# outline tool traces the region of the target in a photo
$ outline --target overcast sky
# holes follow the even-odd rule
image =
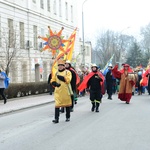
[[[100,31],[109,29],[120,32],[124,31],[124,34],[132,34],[136,35],[140,29],[141,26],[143,26],[147,25],[150,21],[150,0],[88,0],[84,3],[83,7],[84,17],[84,27],[85,37],[90,37],[88,38],[94,37],[97,32]],[[78,7],[80,11],[78,11],[79,15],[80,15],[78,25],[79,23],[80,31],[80,36],[82,36],[82,9],[82,4],[85,0],[78,0]]]

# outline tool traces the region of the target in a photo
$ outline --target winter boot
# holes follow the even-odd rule
[[[7,99],[5,99],[4,102],[5,105],[7,103]]]
[[[59,108],[55,108],[55,119],[51,121],[54,123],[59,123]]]
[[[100,103],[96,103],[96,112],[99,112],[99,107]]]
[[[92,106],[91,111],[93,112],[95,109],[95,102],[92,102]]]
[[[70,118],[66,118],[66,122],[69,122],[70,120]]]
[[[66,107],[66,120],[64,121],[69,122],[70,120],[70,107]]]
[[[112,95],[108,95],[108,99],[112,100]]]
[[[59,123],[59,120],[57,119],[52,120],[53,123]]]

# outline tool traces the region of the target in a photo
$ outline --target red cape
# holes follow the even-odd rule
[[[101,78],[103,81],[101,82],[100,83],[102,87],[102,94],[106,93],[104,92],[105,90],[104,89],[104,85],[103,87],[104,83],[104,75],[103,77],[102,73],[98,72],[94,73],[95,72],[90,72],[87,76],[86,75],[84,79],[78,88],[79,91],[81,92],[85,89],[87,88],[87,84],[89,80],[93,75],[98,74]]]
[[[147,86],[148,84],[148,78],[150,78],[146,76],[150,73],[150,70],[149,69],[144,72],[146,73],[143,73],[142,78],[141,82],[140,80],[140,85],[143,86]]]
[[[74,73],[76,74],[76,85],[80,83],[80,78],[76,71],[72,68],[69,69],[75,72]]]

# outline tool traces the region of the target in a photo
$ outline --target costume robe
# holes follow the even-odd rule
[[[120,86],[118,96],[118,98],[122,101],[130,102],[130,100],[132,96],[132,89],[135,83],[136,83],[136,79],[134,80],[130,80],[128,76],[128,74],[133,72],[130,68],[130,66],[127,72],[126,74],[124,70],[125,69],[123,69],[119,71],[118,72],[118,67],[117,65],[113,68],[112,72],[114,77],[118,79],[120,79]]]
[[[56,82],[62,85],[59,87],[55,87],[54,95],[55,101],[55,108],[64,107],[68,107],[72,105],[71,96],[71,91],[72,91],[70,83],[72,76],[71,77],[71,72],[68,70],[64,70],[63,72],[59,72],[59,70],[56,74],[56,75],[53,76],[51,80],[51,83],[55,81]],[[65,82],[62,81],[57,78],[57,74],[58,75],[64,76],[65,80]]]

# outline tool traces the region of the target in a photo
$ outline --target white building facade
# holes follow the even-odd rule
[[[78,61],[80,65],[81,64],[82,67],[80,68],[90,68],[91,67],[92,57],[92,43],[90,41],[86,41],[84,44],[84,53],[83,51],[83,42],[80,38],[79,42],[80,50],[80,54],[79,52],[80,56]],[[84,57],[83,55],[84,54]]]
[[[48,33],[48,26],[50,26],[52,30],[57,32],[60,31],[61,27],[64,27],[62,34],[64,37],[64,39],[68,39],[68,38],[77,26],[77,18],[76,14],[77,9],[77,5],[75,0],[1,0],[0,3],[0,65],[7,65],[3,64],[6,58],[4,51],[8,48],[7,45],[11,48],[10,43],[11,41],[16,40],[15,45],[13,45],[11,51],[13,51],[13,49],[17,50],[17,56],[12,58],[11,65],[9,72],[10,72],[9,76],[12,82],[27,82],[46,81],[50,71],[53,60],[52,59],[52,55],[49,51],[39,52],[42,47],[42,40],[37,38],[39,36],[46,36]],[[74,58],[79,54],[80,50],[79,35],[77,30],[74,52]]]

